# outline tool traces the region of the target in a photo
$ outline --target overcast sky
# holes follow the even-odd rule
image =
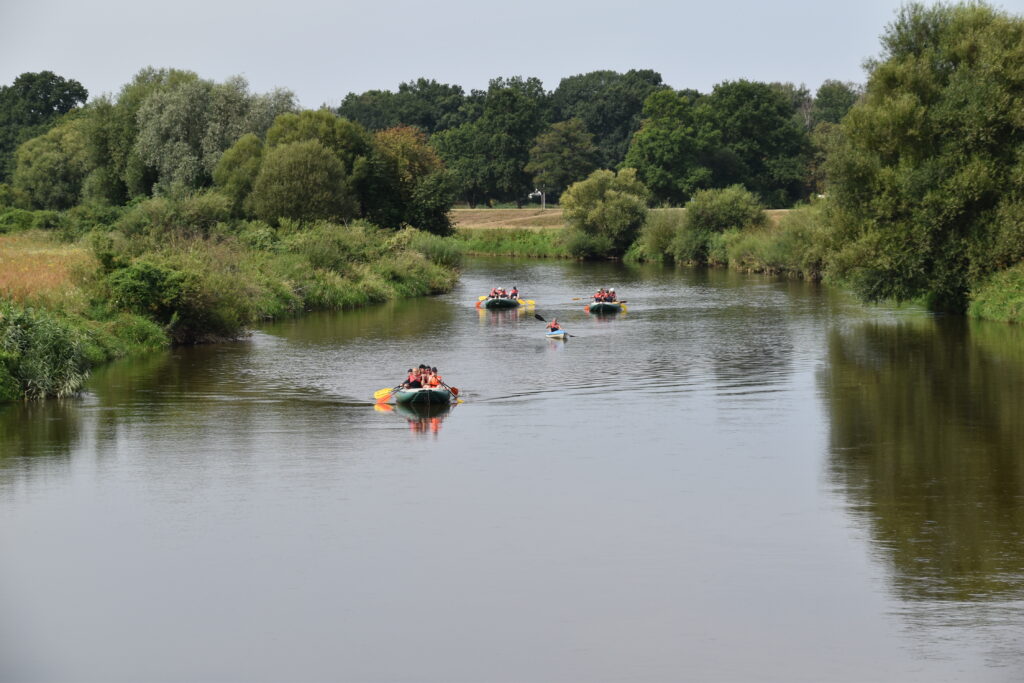
[[[600,69],[649,68],[658,71],[669,86],[707,91],[724,80],[788,81],[815,89],[826,79],[864,82],[863,60],[879,54],[879,36],[903,3],[898,0],[777,0],[773,1],[533,0],[494,3],[487,0],[274,0],[89,0],[0,0],[0,84],[9,84],[22,72],[48,70],[83,83],[92,97],[115,92],[145,66],[184,68],[217,82],[236,74],[247,78],[252,92],[265,92],[280,86],[294,91],[303,107],[336,106],[347,92],[396,88],[399,83],[422,76],[472,89],[485,87],[492,76],[538,76],[549,91],[557,87],[561,78]]]

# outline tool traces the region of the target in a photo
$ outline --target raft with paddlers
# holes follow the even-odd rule
[[[386,403],[392,396],[398,404],[450,404],[456,401],[459,393],[458,388],[450,386],[443,382],[435,367],[422,364],[417,368],[410,368],[405,381],[392,388],[384,388],[373,393],[378,404]]]
[[[597,314],[600,313],[617,313],[621,311],[623,307],[621,302],[599,301],[592,301],[587,308],[588,312]]]
[[[396,403],[401,404],[451,405],[454,395],[446,388],[436,388],[418,387],[420,388],[400,389],[394,393]]]
[[[502,309],[519,307],[521,304],[519,300],[506,297],[496,297],[492,298],[485,298],[482,303],[482,307],[489,309]]]

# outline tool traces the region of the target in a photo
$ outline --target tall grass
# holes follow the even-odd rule
[[[467,254],[480,255],[558,258],[572,258],[569,248],[569,231],[549,229],[542,230],[497,228],[493,229],[478,228],[474,229],[458,229],[452,239],[462,247]]]
[[[0,235],[0,296],[25,305],[64,310],[81,311],[87,306],[88,298],[81,286],[82,280],[96,268],[96,261],[87,249],[55,242],[50,234],[34,230],[12,235]]]

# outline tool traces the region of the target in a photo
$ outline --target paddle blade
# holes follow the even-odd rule
[[[474,304],[477,309],[481,309],[481,307],[482,301],[478,301]]]
[[[475,299],[478,301],[482,301],[488,297],[484,296],[479,296]]]
[[[536,304],[535,300],[532,300],[528,299],[524,301],[526,302],[525,303],[532,306]]]
[[[620,306],[622,312],[628,312],[628,309],[624,304]]]
[[[544,318],[540,315],[535,313],[534,316],[537,320],[544,322],[546,322],[545,318]]]
[[[390,395],[394,390],[393,388],[384,388],[379,390],[375,391],[373,395],[375,399],[382,397],[386,397]]]
[[[394,407],[389,404],[382,403],[378,403],[374,405],[374,410],[378,412],[393,412]]]
[[[459,392],[459,389],[455,387],[448,387],[449,391],[455,396],[458,396]]]

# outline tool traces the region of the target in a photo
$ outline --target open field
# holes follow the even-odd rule
[[[544,229],[565,227],[561,208],[549,208],[545,210],[531,207],[520,209],[453,209],[451,215],[456,228],[461,229]],[[790,209],[771,209],[765,211],[770,225],[775,226],[784,214],[789,213]],[[667,209],[654,209],[654,211],[679,212],[685,210],[680,208],[671,208]]]
[[[564,227],[561,208],[548,208],[544,210],[537,208],[511,209],[488,209],[453,209],[451,215],[456,228],[462,229],[495,228],[536,229],[559,228]]]
[[[49,308],[77,310],[84,302],[84,294],[76,284],[76,275],[95,269],[94,257],[89,251],[81,247],[53,242],[48,235],[36,232],[29,232],[13,235],[0,235],[0,296],[21,304],[45,306]]]

